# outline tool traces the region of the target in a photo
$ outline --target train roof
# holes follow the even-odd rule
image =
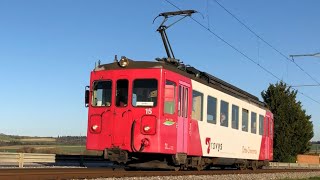
[[[126,69],[139,69],[143,68],[147,69],[154,68],[161,68],[169,70],[190,78],[203,84],[205,84],[213,88],[235,97],[249,101],[254,103],[261,107],[266,108],[266,104],[260,101],[259,98],[241,89],[222,80],[208,73],[199,70],[189,65],[185,65],[177,61],[170,62],[165,58],[161,59],[155,59],[158,61],[140,61],[128,60],[129,64]],[[119,66],[116,60],[115,62],[107,64],[98,65],[93,71],[109,70],[120,69],[125,69]]]

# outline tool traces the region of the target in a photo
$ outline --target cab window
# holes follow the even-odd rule
[[[112,82],[110,81],[96,81],[98,82],[94,82],[93,85],[92,101],[92,106],[99,106],[97,107],[107,106],[107,107],[111,106],[111,100],[112,86]]]
[[[116,99],[116,106],[119,107],[126,107],[128,103],[128,85],[129,83],[127,79],[119,79],[121,80],[117,80]]]
[[[156,79],[137,79],[133,81],[133,86],[132,105],[135,107],[154,107],[157,105],[158,89],[158,83]]]

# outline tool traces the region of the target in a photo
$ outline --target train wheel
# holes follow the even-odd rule
[[[243,162],[236,165],[238,169],[242,170],[246,170],[248,168],[248,164],[247,160],[243,160]]]
[[[246,165],[240,165],[239,168],[241,170],[246,170],[247,169]]]
[[[178,167],[174,167],[174,171],[180,171],[181,167],[179,165]]]
[[[257,171],[258,166],[258,162],[256,161],[251,161],[251,169],[255,171],[256,169]]]
[[[196,168],[197,171],[200,171],[204,169],[204,166],[200,165],[199,164]]]

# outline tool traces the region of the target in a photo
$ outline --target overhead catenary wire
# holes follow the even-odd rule
[[[234,50],[236,51],[243,56],[248,60],[255,64],[263,70],[275,78],[280,81],[282,81],[282,79],[277,76],[267,69],[255,61],[247,55],[231,44],[225,40],[217,34],[214,32],[208,27],[207,27],[195,19],[191,16],[189,16],[191,19],[203,28],[207,30],[210,33],[226,44]],[[320,102],[314,99],[308,95],[304,94],[303,92],[299,91],[296,89],[292,87],[291,87],[292,89],[298,91],[296,92],[302,95],[315,102],[316,103],[320,104]],[[179,10],[181,10],[181,8],[180,8],[168,0],[163,0],[165,1],[171,5]],[[287,58],[285,55],[283,56]],[[289,86],[291,85],[287,83]],[[263,41],[265,40],[260,39]],[[320,84],[320,83],[316,82],[319,84]],[[279,52],[282,54],[280,51]],[[294,61],[293,62],[296,64]]]
[[[254,31],[247,25],[244,23],[232,13],[220,3],[219,4],[218,0],[214,0],[216,3],[230,15],[235,19],[249,31],[266,44],[272,49],[275,51],[287,60],[291,62],[297,66],[298,68],[308,76],[315,82],[319,85],[320,85],[320,83],[317,79],[312,76],[305,70],[292,59],[289,58],[283,53],[268,42],[259,35]]]

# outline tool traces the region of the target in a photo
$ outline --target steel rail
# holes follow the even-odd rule
[[[19,180],[48,179],[74,179],[97,178],[105,178],[112,177],[116,178],[123,177],[139,177],[162,176],[175,176],[198,175],[208,175],[243,174],[252,174],[267,173],[290,172],[309,172],[320,171],[319,169],[274,169],[250,170],[217,170],[195,171],[126,171],[122,169],[100,168],[16,168],[14,169],[0,169],[0,180],[5,179]]]

